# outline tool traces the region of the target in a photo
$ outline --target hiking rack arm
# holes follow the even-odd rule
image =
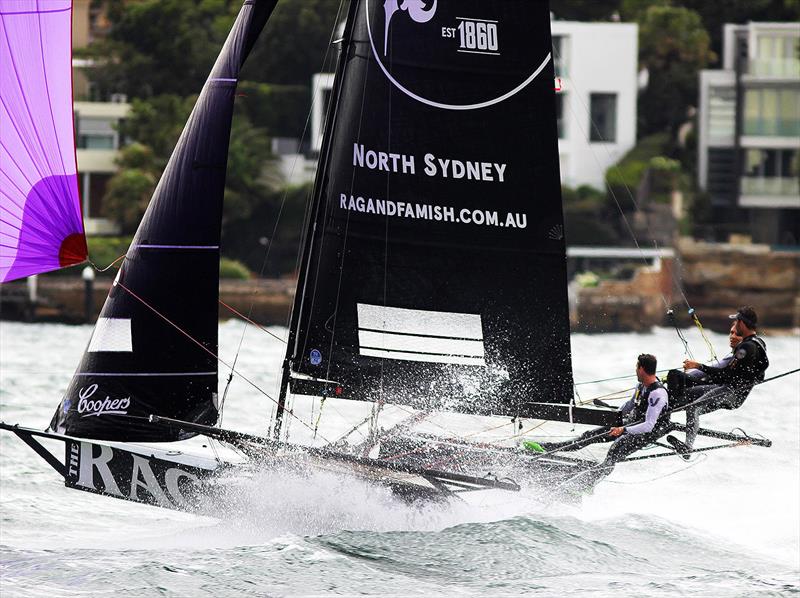
[[[151,423],[179,428],[183,430],[195,432],[201,434],[227,442],[236,446],[242,443],[258,444],[267,447],[302,451],[308,454],[350,463],[369,466],[376,468],[414,474],[430,479],[458,482],[489,488],[513,491],[520,491],[520,486],[512,481],[498,480],[424,468],[335,452],[319,448],[297,445],[258,436],[190,422],[154,415],[150,415],[148,419]]]
[[[17,424],[11,425],[0,421],[0,429],[11,431],[30,447],[34,451],[48,463],[58,474],[65,478],[67,477],[67,473],[65,465],[36,440],[33,438],[36,436],[44,438],[54,439],[63,442],[67,440],[65,436],[22,427]]]
[[[772,441],[768,439],[751,437],[745,433],[741,434],[737,434],[730,432],[724,432],[715,430],[700,428],[696,434],[708,437],[736,442],[741,442],[768,448],[772,446]],[[687,426],[673,422],[670,426],[670,431],[686,432]]]

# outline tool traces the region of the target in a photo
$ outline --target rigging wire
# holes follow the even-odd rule
[[[674,286],[680,294],[692,320],[700,332],[701,336],[709,349],[712,359],[717,360],[716,353],[706,335],[696,311],[691,305],[674,268],[670,268],[670,277]],[[613,200],[632,239],[644,262],[649,265],[643,251],[628,219],[612,187],[606,182],[606,189]],[[612,164],[611,168],[618,174],[623,182],[623,186],[636,212],[642,213],[641,207],[621,174],[621,169],[608,148],[604,146],[605,151]],[[575,91],[573,95],[577,96],[585,114],[589,117],[590,125],[598,134],[602,134],[583,98],[574,82],[570,80],[570,85]],[[656,250],[661,250],[646,218],[644,221],[644,226]],[[679,338],[684,345],[687,355],[693,359],[687,341],[676,325]],[[566,102],[577,123],[581,122],[570,102]],[[664,294],[659,291],[662,301],[670,314],[671,310]],[[593,150],[590,152],[600,170],[603,168]],[[677,252],[674,258],[679,267],[683,266]],[[562,59],[557,50],[554,46],[553,51],[557,58]],[[582,134],[586,134],[585,130],[579,125]]]
[[[92,266],[99,274],[105,272],[111,268],[116,266],[116,264],[122,260],[127,257],[127,253],[124,253],[114,260],[107,266],[102,268],[90,259],[87,256],[86,262]]]
[[[690,308],[688,312],[699,331],[713,359],[717,362],[719,361],[717,357],[716,353],[712,344],[706,335],[705,330],[697,315],[695,308]]]
[[[124,285],[120,280],[115,283],[150,310],[207,353],[213,357],[219,362],[229,368],[254,389],[267,398],[277,404],[277,400],[269,394],[253,381],[234,368],[233,365],[228,363],[185,330],[178,325],[138,295]],[[292,413],[302,424],[311,429],[311,427]],[[327,439],[323,438],[324,442],[329,442]]]

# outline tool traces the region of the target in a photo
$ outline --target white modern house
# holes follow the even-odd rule
[[[116,225],[104,217],[102,211],[102,200],[108,181],[118,169],[115,163],[121,143],[120,135],[117,129],[119,124],[127,115],[130,110],[130,104],[123,102],[85,102],[77,101],[73,105],[75,123],[78,181],[82,202],[84,222],[87,234],[114,234],[118,232]]]
[[[562,183],[569,186],[590,185],[600,189],[604,188],[605,171],[636,144],[638,78],[638,25],[631,23],[589,23],[553,20],[551,24],[553,39],[553,57],[555,65],[557,97],[559,144]],[[311,150],[319,153],[328,100],[333,84],[333,75],[329,73],[315,74],[312,83],[312,125]]]
[[[559,136],[559,150],[562,184],[573,187],[587,184],[603,190],[605,171],[633,148],[636,142],[638,79],[638,25],[634,23],[600,22],[579,22],[552,20],[553,52],[556,78],[556,93]]]
[[[729,227],[732,232],[749,232],[755,241],[783,245],[800,245],[800,26],[796,23],[749,23],[744,25],[726,24],[723,30],[722,69],[700,71],[699,79],[698,148],[698,184],[709,194],[717,221]]]

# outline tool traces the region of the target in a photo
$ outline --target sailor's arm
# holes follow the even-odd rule
[[[718,384],[727,384],[731,382],[734,377],[734,371],[729,362],[723,367],[717,367],[700,363],[695,361],[687,360],[684,363],[684,368],[690,368],[699,370],[708,376],[709,380],[713,383]]]
[[[625,432],[629,434],[642,434],[651,432],[654,428],[658,418],[667,405],[667,394],[666,390],[662,388],[658,388],[650,394],[648,402],[648,408],[646,414],[645,421],[637,424],[625,427]]]

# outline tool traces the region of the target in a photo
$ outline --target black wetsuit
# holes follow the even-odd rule
[[[744,339],[734,351],[732,360],[723,367],[716,367],[701,365],[699,369],[708,376],[710,383],[686,389],[684,404],[691,405],[686,408],[687,418],[686,444],[691,448],[699,428],[699,416],[720,409],[736,409],[743,404],[753,386],[764,379],[764,373],[769,364],[764,341],[754,334]]]

